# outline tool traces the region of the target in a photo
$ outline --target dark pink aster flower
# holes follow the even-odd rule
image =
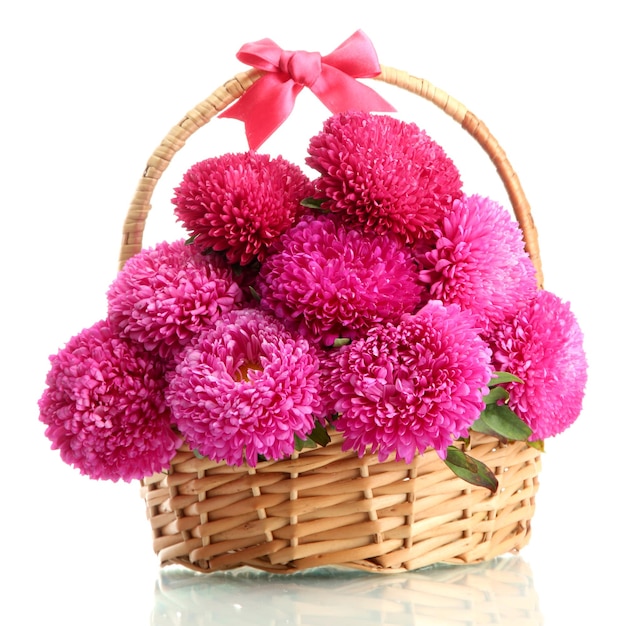
[[[162,365],[131,343],[117,336],[106,321],[100,321],[72,338],[58,353],[50,358],[51,366],[46,379],[47,387],[39,401],[40,420],[47,425],[46,435],[52,442],[52,449],[59,449],[62,459],[93,479],[120,480],[130,481],[150,475],[166,467],[174,455],[179,441],[171,426],[170,411],[166,403],[164,393],[165,385]]]
[[[475,329],[473,316],[456,305],[444,306],[438,302],[430,302],[414,315],[405,315],[399,323],[372,328],[364,338],[338,350],[330,362],[325,364],[325,392],[338,416],[335,426],[344,436],[346,449],[354,449],[361,455],[368,451],[377,452],[381,462],[394,452],[397,458],[410,462],[417,452],[421,454],[430,446],[443,458],[454,439],[465,435],[484,407],[483,397],[493,373],[490,351]]]
[[[199,246],[217,251],[224,251],[229,262],[244,265],[257,258],[262,261],[269,245],[288,228],[302,211],[301,200],[312,195],[312,183],[299,167],[280,157],[274,158],[253,152],[228,154],[199,162],[187,171],[180,186],[174,192],[175,213]]]
[[[512,383],[508,386],[510,394],[510,406],[529,426],[533,431],[532,439],[539,440],[561,433],[575,421],[581,412],[587,376],[587,363],[583,345],[583,334],[569,305],[550,292],[542,290],[511,318],[495,327],[490,337],[495,369],[516,374],[524,383]]]
[[[177,424],[190,446],[215,461],[225,461],[231,465],[240,465],[245,461],[252,466],[257,464],[257,454],[273,459],[283,458],[294,451],[294,434],[304,439],[313,429],[316,412],[320,405],[319,361],[316,352],[306,340],[289,333],[279,321],[257,309],[243,309],[231,313],[218,320],[213,328],[202,333],[181,353],[181,359],[170,381],[167,396]]]
[[[108,290],[108,316],[113,327],[122,335],[141,344],[146,350],[153,351],[165,358],[175,355],[195,334],[222,314],[231,310],[242,301],[242,291],[234,279],[230,267],[216,255],[202,255],[196,246],[185,245],[183,239],[172,243],[164,242],[143,250],[128,260]]]
[[[258,286],[262,304],[305,336],[329,346],[339,336],[353,336],[375,324],[399,318],[402,314],[415,311],[425,290],[418,284],[418,270],[411,253],[394,235],[379,235],[345,227],[333,216],[320,215],[316,217],[306,217],[283,235],[276,246],[276,252],[269,255],[261,269]]]
[[[321,174],[316,183],[316,196],[324,201],[322,206],[332,212],[341,213],[346,222],[360,224],[366,229],[382,234],[390,232],[400,234],[408,244],[427,236],[448,210],[453,200],[461,196],[461,182],[458,170],[439,145],[413,123],[408,123],[389,116],[357,112],[334,115],[325,122],[322,132],[311,139],[306,163]]]
[[[474,195],[455,201],[451,212],[443,218],[441,226],[435,229],[436,241],[434,248],[421,255],[419,260],[421,265],[420,280],[427,288],[431,298],[447,303],[455,303],[473,312],[485,330],[491,324],[503,320],[535,295],[537,286],[534,266],[525,250],[522,234],[517,224],[503,207],[490,199]]]

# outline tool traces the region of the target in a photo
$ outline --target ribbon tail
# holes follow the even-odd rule
[[[282,124],[292,112],[296,97],[304,87],[287,78],[275,73],[268,73],[251,86],[239,99],[217,117],[237,119],[244,122],[246,135],[250,149],[256,151]]]
[[[368,112],[393,112],[397,110],[374,90],[349,76],[342,71],[330,65],[323,65],[321,75],[311,88],[313,92],[333,114],[344,112],[350,110]]]

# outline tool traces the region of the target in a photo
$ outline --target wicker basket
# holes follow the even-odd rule
[[[198,458],[184,445],[174,458],[169,471],[142,480],[142,493],[153,532],[153,546],[162,564],[179,564],[203,572],[226,570],[244,565],[275,573],[290,573],[318,566],[341,566],[379,572],[407,571],[438,563],[475,563],[518,550],[528,543],[540,468],[540,452],[522,442],[504,444],[490,437],[474,432],[465,448],[494,471],[500,483],[496,493],[470,485],[454,475],[432,449],[408,464],[391,460],[381,463],[374,454],[359,458],[355,452],[343,452],[341,436],[333,432],[330,445],[297,453],[289,459],[235,467]],[[185,145],[185,140],[243,94],[263,74],[255,69],[236,75],[187,114],[168,134],[151,156],[130,206],[124,229],[119,265],[141,250],[143,232],[155,186],[175,154]],[[384,65],[378,78],[431,101],[469,132],[493,161],[507,191],[541,286],[542,276],[537,237],[526,197],[504,152],[484,124],[462,104],[428,82]]]

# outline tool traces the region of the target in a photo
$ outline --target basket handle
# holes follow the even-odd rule
[[[236,75],[186,114],[180,122],[172,128],[150,157],[130,204],[124,224],[119,260],[119,268],[123,266],[126,260],[141,250],[146,219],[151,207],[151,200],[156,184],[176,153],[182,148],[189,137],[242,95],[264,73],[254,68]],[[526,248],[536,270],[536,276],[539,287],[543,286],[543,276],[538,241],[538,235],[531,214],[530,207],[518,178],[504,151],[482,121],[473,114],[461,103],[427,81],[391,67],[381,65],[381,73],[376,79],[399,87],[433,103],[462,126],[480,145],[493,162],[506,190],[525,242]]]

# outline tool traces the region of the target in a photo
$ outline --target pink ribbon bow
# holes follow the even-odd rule
[[[323,56],[318,52],[284,51],[273,41],[267,38],[243,45],[236,55],[240,61],[265,72],[234,104],[219,115],[244,121],[246,134],[250,148],[255,151],[286,119],[293,109],[296,97],[307,86],[333,114],[349,110],[387,112],[396,110],[373,90],[354,79],[374,77],[381,73],[376,53],[370,40],[362,31],[358,30],[330,54]]]

